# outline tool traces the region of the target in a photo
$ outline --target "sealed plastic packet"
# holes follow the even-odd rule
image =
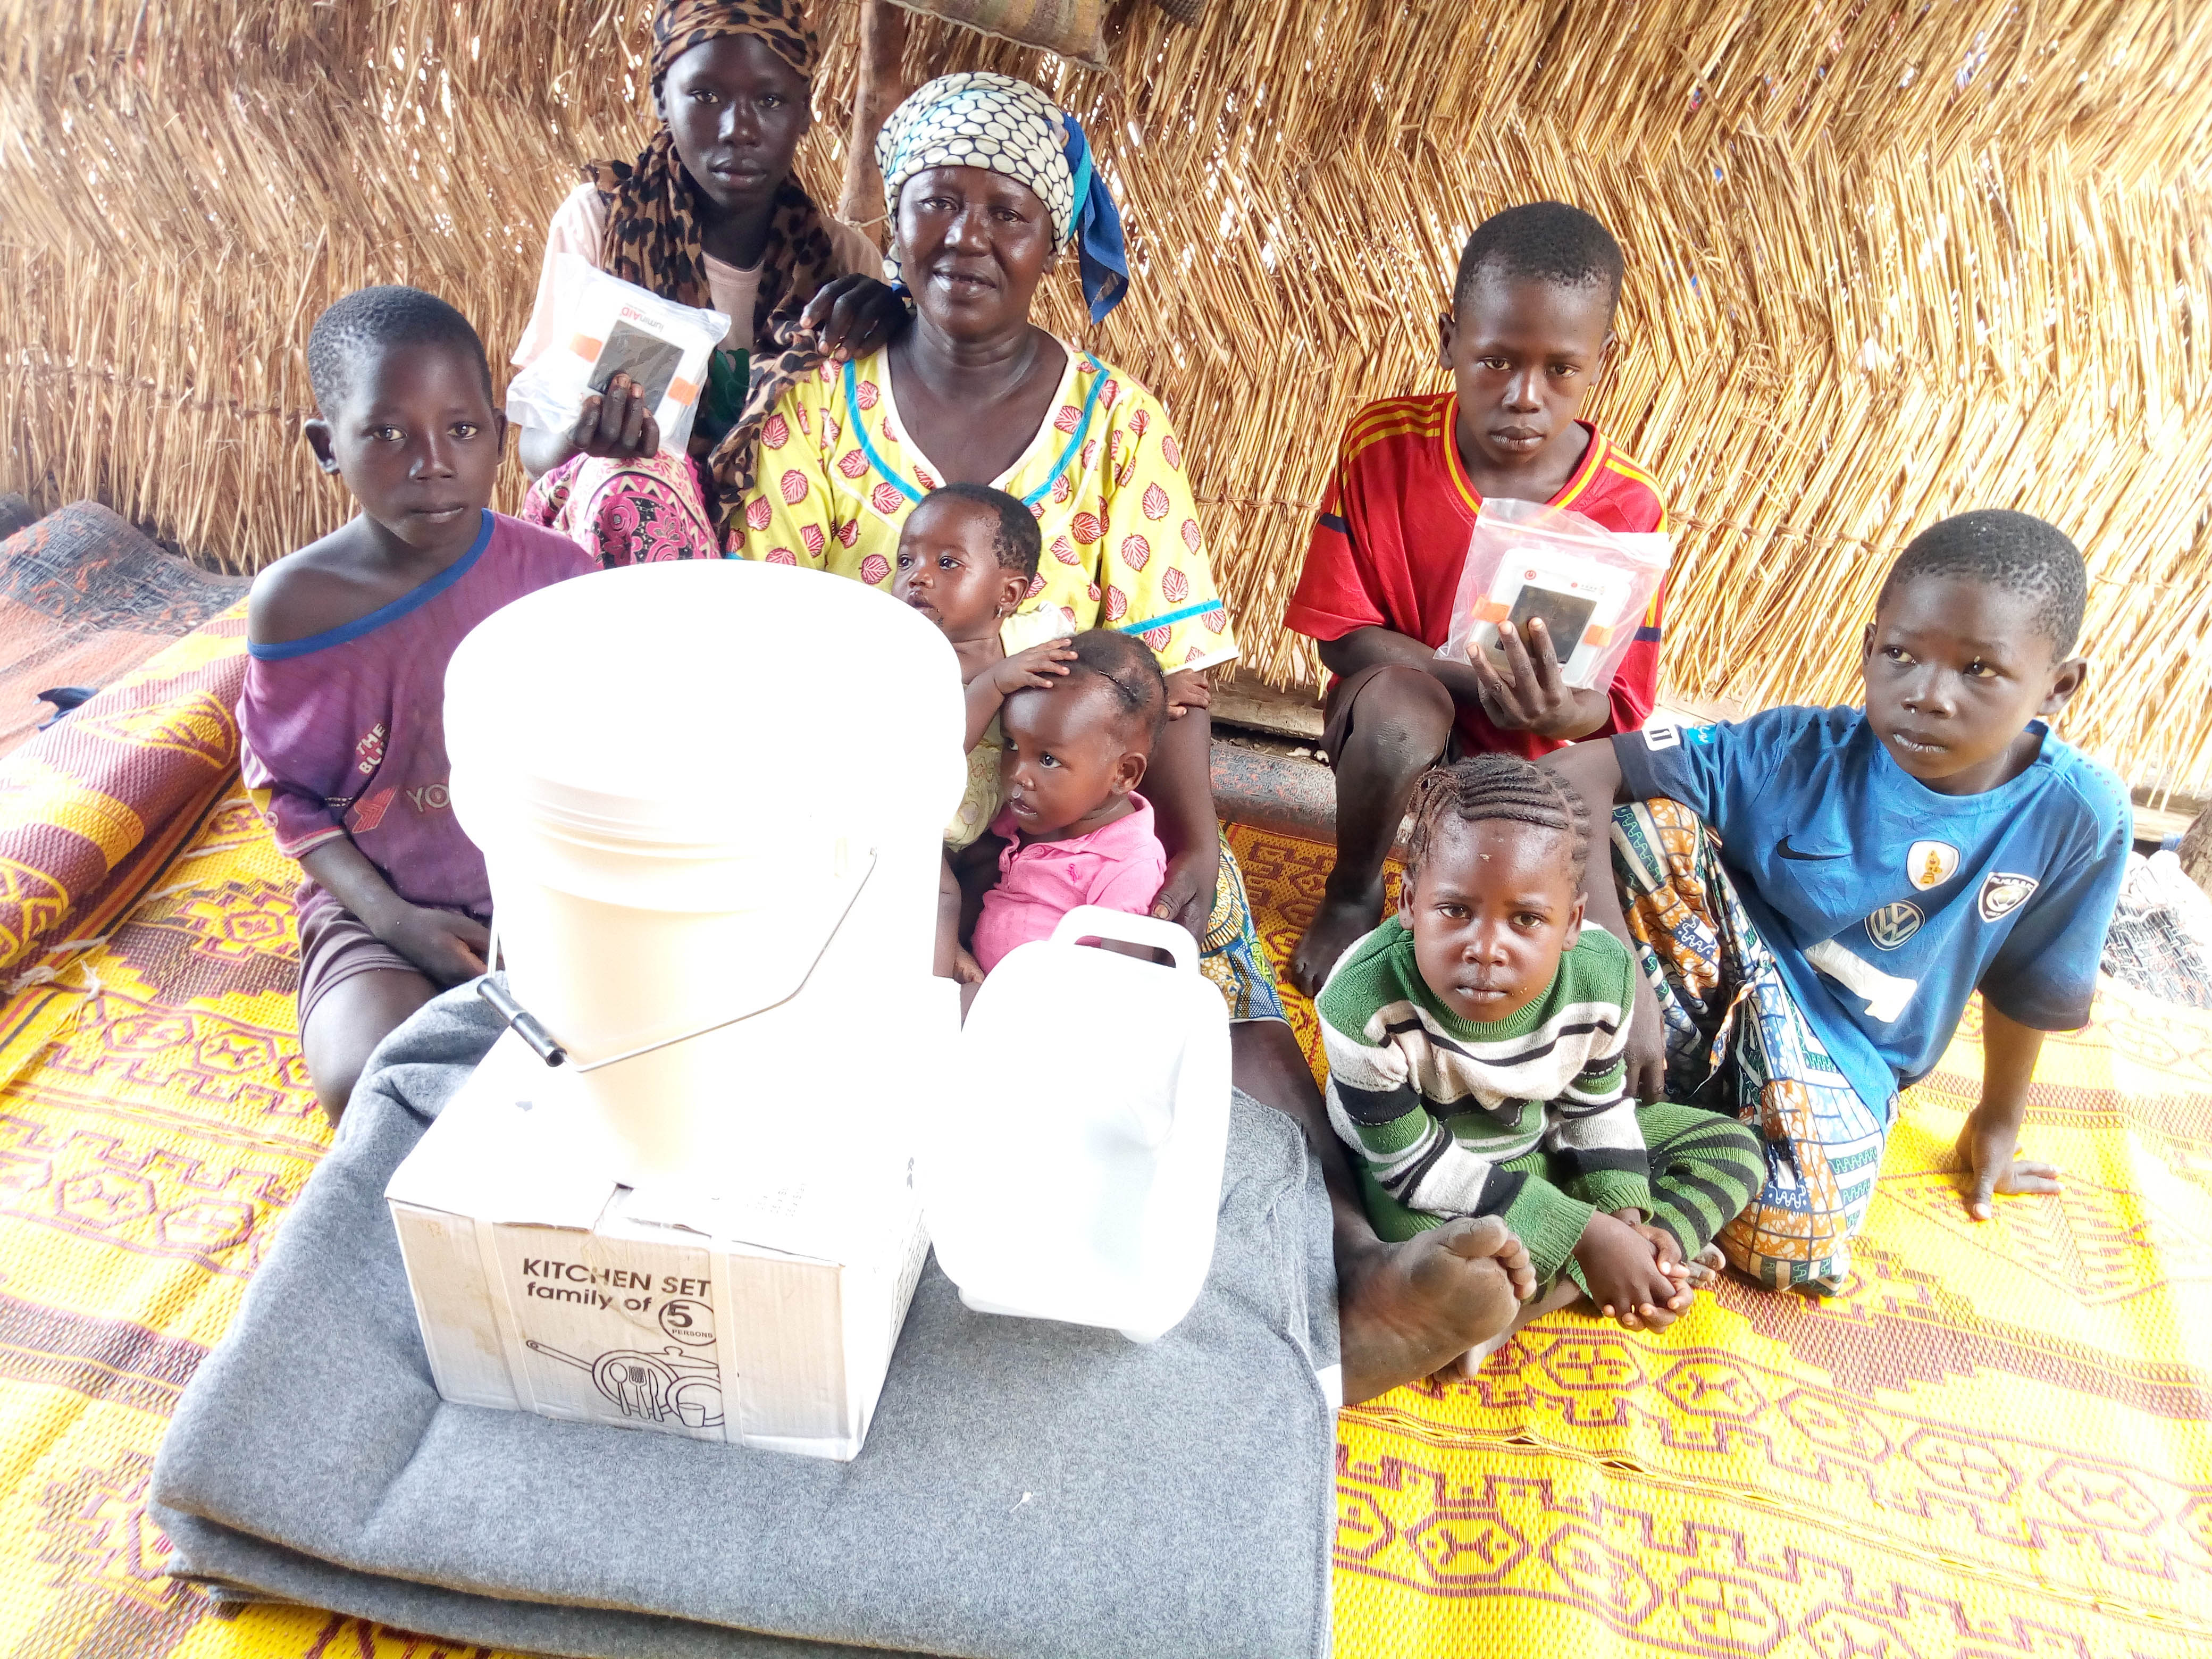
[[[1510,622],[1519,630],[1532,618],[1544,621],[1568,686],[1588,690],[1609,685],[1669,567],[1674,541],[1668,534],[1612,532],[1580,514],[1534,501],[1497,500],[1484,501],[1468,545],[1447,641],[1436,650],[1439,658],[1466,662],[1480,649],[1503,672],[1506,663],[1499,647],[1499,624]]]
[[[679,457],[684,453],[712,356],[728,331],[730,319],[720,312],[683,306],[599,270],[580,256],[564,252],[556,261],[554,296],[559,341],[514,376],[508,387],[506,407],[509,419],[520,425],[558,432],[573,428],[588,396],[604,392],[615,374],[624,374],[644,390],[659,428],[659,447]]]

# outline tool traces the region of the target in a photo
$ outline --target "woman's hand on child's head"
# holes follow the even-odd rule
[[[446,988],[476,977],[484,973],[490,938],[486,927],[466,915],[442,909],[406,905],[375,929],[380,938],[421,969],[435,984]]]
[[[626,374],[611,376],[605,393],[587,395],[570,439],[580,453],[601,459],[634,459],[651,455],[660,447],[657,420],[647,403],[643,390]]]
[[[830,281],[819,290],[801,313],[800,328],[811,332],[818,343],[833,361],[855,361],[873,352],[890,337],[909,313],[896,291],[873,276],[850,273]]]
[[[2059,1168],[2049,1163],[2022,1158],[2018,1154],[2019,1124],[1978,1109],[1966,1119],[1956,1144],[1956,1154],[1969,1179],[1966,1204],[1970,1217],[1979,1222],[1994,1218],[1994,1195],[2058,1194],[2062,1189]]]
[[[1003,698],[1023,690],[1050,688],[1070,672],[1067,665],[1077,659],[1071,640],[1065,636],[1006,657],[992,671],[994,687]]]
[[[1593,1303],[1601,1314],[1629,1329],[1665,1328],[1692,1300],[1690,1291],[1662,1265],[1657,1249],[1638,1228],[1602,1211],[1593,1213],[1574,1252]]]

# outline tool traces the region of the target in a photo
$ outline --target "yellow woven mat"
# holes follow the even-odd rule
[[[1823,1304],[1732,1284],[1663,1334],[1633,1335],[1571,1313],[1541,1320],[1469,1383],[1402,1389],[1340,1419],[1336,1626],[1340,1655],[1807,1655],[1828,1659],[2096,1659],[2212,1653],[2212,1018],[2134,996],[2106,980],[2086,1033],[2045,1044],[2025,1142],[2069,1172],[2061,1198],[2000,1200],[1997,1220],[1977,1226],[1963,1212],[1949,1148],[1978,1091],[1978,1004],[1938,1072],[1906,1097],[1848,1293]],[[1232,829],[1230,834],[1279,969],[1318,898],[1329,852],[1308,842]],[[1293,1022],[1316,1057],[1310,1006],[1291,996]]]
[[[2212,1267],[2212,1024],[2106,990],[2090,1032],[2047,1049],[2033,1139],[2075,1175],[2063,1200],[2009,1201],[1993,1226],[1967,1224],[1942,1164],[1978,1064],[1968,1032],[1897,1132],[1853,1292],[1824,1306],[1735,1287],[1662,1337],[1628,1336],[1570,1315],[1547,1320],[1475,1384],[1403,1389],[1342,1419],[1338,1650],[1349,1655],[1790,1654],[1960,1659],[2178,1656],[2212,1645],[2212,1453],[2207,1437],[2205,1280]],[[181,1384],[215,1340],[326,1140],[291,1040],[293,873],[234,788],[217,799],[114,933],[0,1004],[0,1659],[419,1659],[477,1653],[306,1610],[251,1609],[227,1617],[161,1576],[166,1546],[143,1511],[149,1462]],[[1326,852],[1306,842],[1232,830],[1271,947],[1281,959],[1318,890]]]

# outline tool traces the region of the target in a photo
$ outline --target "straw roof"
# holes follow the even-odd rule
[[[1198,30],[1116,0],[1105,76],[917,20],[908,76],[982,64],[1031,75],[1084,117],[1127,215],[1138,272],[1133,298],[1085,340],[1166,397],[1193,455],[1206,528],[1252,665],[1279,684],[1311,679],[1310,647],[1277,627],[1342,424],[1365,398],[1439,386],[1434,329],[1460,240],[1485,213],[1542,195],[1584,204],[1615,228],[1630,256],[1618,351],[1595,413],[1667,486],[1680,538],[1662,675],[1669,695],[1749,705],[1853,696],[1858,632],[1887,561],[1917,527],[1966,506],[2016,506],[2054,520],[2089,552],[2091,683],[2063,729],[2137,781],[2203,792],[2212,778],[2212,334],[2205,328],[2212,169],[2212,8],[2154,0],[1948,0],[1916,8],[1686,0],[1496,0],[1481,7],[1370,0],[1212,0]],[[526,314],[547,219],[584,155],[631,154],[647,132],[641,0],[386,0],[375,6],[172,0],[0,0],[0,488],[100,498],[201,555],[249,569],[328,529],[346,508],[295,441],[309,400],[300,348],[319,307],[363,282],[412,281],[461,305],[501,357]],[[803,169],[821,199],[835,200],[852,78],[853,5],[826,0],[828,57]],[[1079,320],[1071,283],[1046,319],[1066,332]]]

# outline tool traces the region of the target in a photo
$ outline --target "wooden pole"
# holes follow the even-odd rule
[[[2177,850],[2179,860],[2185,873],[2209,894],[2212,894],[2212,807],[2208,807],[2198,814],[2183,835]]]
[[[890,230],[883,206],[883,179],[875,158],[875,143],[884,121],[906,94],[901,67],[908,34],[907,12],[888,0],[861,0],[860,24],[859,72],[837,212],[842,219],[873,234],[879,244],[887,242]]]

